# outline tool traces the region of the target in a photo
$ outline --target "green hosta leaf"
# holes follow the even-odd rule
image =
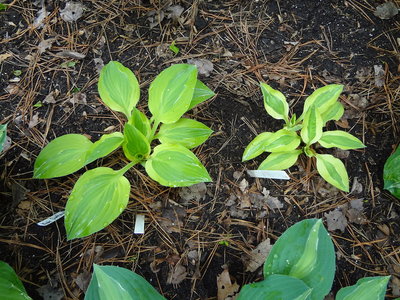
[[[275,90],[268,85],[264,83],[260,83],[261,89],[263,95],[264,101],[264,106],[267,112],[271,116],[276,119],[282,119],[288,122],[288,110],[289,112],[288,104],[286,100],[284,95],[279,91]]]
[[[246,148],[244,152],[242,157],[242,161],[246,161],[256,157],[266,151],[267,150],[265,150],[268,144],[268,138],[274,133],[268,132],[263,132],[254,138],[249,144]]]
[[[336,300],[385,300],[385,295],[387,284],[391,276],[379,276],[377,277],[368,277],[358,280],[356,284],[352,286],[347,287],[340,289],[336,296]]]
[[[82,135],[76,134],[67,134],[53,140],[44,148],[42,150],[36,160],[34,166],[34,178],[42,178],[40,179],[59,177],[70,174],[82,168],[86,163],[86,157],[93,144],[89,139]]]
[[[319,173],[326,181],[339,189],[349,193],[349,181],[347,172],[345,167],[341,160],[336,158],[331,155],[327,154],[316,154],[317,162],[317,169]]]
[[[78,180],[75,185],[67,202],[65,210],[65,225],[68,240],[81,237],[85,237],[106,227],[120,215],[127,205],[129,199],[130,189],[130,183],[123,175],[123,171],[115,171],[110,168],[101,167],[85,172]]]
[[[326,124],[328,121],[333,120],[338,121],[342,116],[344,112],[344,108],[342,104],[338,101],[336,101],[332,106],[331,108],[326,111],[322,114],[323,124]]]
[[[99,94],[105,105],[106,105],[113,110],[124,113],[129,120],[132,110],[138,102],[140,95],[140,88],[136,77],[132,71],[125,67],[120,63],[115,61],[111,61],[102,68],[100,75],[98,86]]]
[[[270,154],[261,164],[258,168],[258,170],[282,170],[287,169],[294,165],[297,161],[298,157],[302,152],[301,150],[291,150],[293,151],[283,152],[275,152]]]
[[[133,108],[132,114],[130,119],[128,123],[132,125],[138,129],[146,138],[150,138],[151,130],[150,122],[146,115],[136,108]]]
[[[107,134],[103,135],[99,140],[92,144],[91,148],[88,150],[86,158],[85,165],[90,163],[99,158],[104,157],[111,153],[113,151],[117,149],[122,143],[124,139],[123,135],[119,132],[114,132],[116,133]]]
[[[306,145],[310,145],[316,142],[321,138],[323,131],[322,132],[323,124],[322,118],[318,110],[315,106],[312,106],[308,111],[303,122],[303,126],[300,133],[303,141]]]
[[[206,141],[213,131],[208,127],[202,123],[194,120],[185,118],[180,118],[177,122],[170,124],[162,124],[158,133],[157,137],[161,142],[161,143],[180,144],[190,149],[202,144]]]
[[[395,152],[391,155],[389,157],[386,162],[384,166],[383,176],[384,182],[384,188],[389,191],[396,197],[400,199],[400,147],[398,147]]]
[[[323,114],[332,108],[339,97],[343,89],[343,85],[332,84],[323,87],[316,90],[305,100],[303,112],[303,118],[307,113],[311,106],[317,107],[321,115]]]
[[[322,136],[318,142],[320,143],[322,147],[327,148],[329,148],[336,147],[344,150],[351,149],[363,148],[366,147],[359,139],[348,133],[344,131],[336,130],[334,131],[327,131],[322,134]]]
[[[155,147],[154,151],[150,157],[146,162],[145,167],[148,174],[152,179],[160,183],[161,185],[174,187],[189,186],[198,183],[212,181],[206,169],[193,153],[182,145],[161,144]]]
[[[188,110],[189,110],[201,103],[215,96],[215,93],[210,89],[202,82],[199,80],[197,80],[196,83],[192,99],[189,106]]]
[[[291,273],[313,290],[309,299],[316,300],[323,299],[329,292],[332,286],[335,270],[335,254],[333,244],[327,231],[321,223],[321,220],[313,219],[308,219],[297,223],[285,231],[273,246],[264,265],[264,275],[266,279],[273,274],[290,275]]]
[[[240,300],[247,300],[252,299],[256,300],[260,299],[287,300],[304,300],[309,299],[309,294],[310,296],[312,290],[302,281],[296,278],[284,275],[269,275],[265,280],[255,283],[245,285],[241,290],[238,297],[235,299]]]
[[[113,299],[136,300],[165,300],[165,298],[158,293],[153,286],[142,277],[135,273],[127,269],[114,266],[101,266],[94,264],[94,271],[87,291],[85,296],[85,300],[108,300]]]
[[[272,152],[286,152],[294,150],[300,145],[301,140],[299,136],[295,132],[284,129],[282,129],[278,131],[269,136],[266,142],[265,141],[266,148],[265,146],[265,151]]]
[[[31,299],[27,294],[25,289],[22,283],[11,266],[4,262],[0,260],[0,294],[2,300],[27,300]]]
[[[197,78],[197,69],[194,65],[184,64],[178,64],[170,67],[161,72],[150,85],[149,92],[149,109],[157,121],[167,124],[176,122],[187,111],[192,100]]]
[[[140,162],[144,159],[149,155],[151,150],[149,141],[147,139],[136,127],[128,123],[124,127],[124,136],[125,138],[123,144],[123,150],[126,157],[130,160],[136,163]]]
[[[0,152],[2,152],[7,135],[7,124],[2,124],[4,125],[0,125]]]

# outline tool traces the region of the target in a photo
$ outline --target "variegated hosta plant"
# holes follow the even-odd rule
[[[335,147],[346,150],[351,149],[364,148],[365,146],[359,139],[342,130],[322,131],[328,121],[340,119],[344,112],[344,107],[338,100],[344,86],[333,84],[317,89],[305,100],[303,112],[298,119],[294,113],[290,118],[288,104],[283,94],[264,83],[261,83],[261,88],[267,113],[274,118],[285,122],[284,128],[276,132],[263,132],[253,139],[245,149],[242,160],[246,161],[254,158],[265,152],[272,152],[260,165],[258,170],[281,170],[289,168],[295,164],[299,155],[303,153],[309,157],[315,157],[318,172],[326,181],[343,191],[349,192],[349,181],[346,169],[342,161],[329,154],[318,154],[313,147],[316,143],[325,148]]]
[[[99,167],[85,172],[77,181],[66,204],[65,215],[65,225],[68,239],[72,239],[87,236],[104,228],[119,216],[128,204],[131,186],[123,174],[137,164],[142,164],[151,178],[164,186],[176,187],[187,186],[212,180],[200,160],[189,150],[205,142],[212,133],[212,129],[197,121],[182,117],[188,110],[211,97],[215,94],[197,78],[197,69],[194,65],[184,64],[173,65],[160,73],[151,84],[148,93],[148,106],[152,115],[150,119],[136,107],[140,97],[139,83],[133,72],[118,62],[111,61],[101,71],[98,86],[100,96],[105,105],[115,111],[123,113],[128,118],[122,131],[104,135],[97,141],[93,143],[86,136],[77,134],[67,134],[53,140],[41,151],[35,162],[34,169],[34,178],[51,178],[64,176],[73,173],[88,164],[109,154],[121,146],[126,157],[130,162],[120,170],[115,170],[105,167]],[[152,150],[155,140],[159,141]]]
[[[259,299],[304,300],[322,300],[330,291],[333,283],[335,271],[335,253],[332,241],[321,220],[317,219],[308,219],[297,223],[285,231],[273,246],[264,264],[264,280],[259,282],[245,285],[240,292],[236,300]],[[336,295],[336,300],[384,300],[386,287],[391,276],[379,276],[377,277],[368,277],[358,280],[355,285],[340,289]]]

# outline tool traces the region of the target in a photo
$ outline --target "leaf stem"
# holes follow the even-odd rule
[[[129,163],[124,167],[117,172],[121,175],[122,175],[128,171],[129,169],[135,165],[136,165],[136,162],[131,162]]]
[[[151,141],[153,140],[156,132],[160,123],[158,120],[155,120],[151,131],[150,140]]]

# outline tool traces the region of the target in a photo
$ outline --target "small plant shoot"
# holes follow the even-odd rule
[[[308,300],[322,300],[331,291],[335,272],[335,250],[331,239],[321,220],[317,219],[308,219],[297,223],[285,231],[273,246],[264,264],[264,280],[259,282],[245,285],[240,292],[237,300],[255,299]],[[343,288],[336,294],[336,300],[384,300],[386,288],[390,276],[381,276],[379,277],[369,277],[361,279],[353,286]]]
[[[215,95],[206,85],[197,79],[197,69],[194,65],[184,64],[173,65],[160,73],[150,85],[148,105],[152,118],[148,117],[136,107],[140,97],[139,83],[133,72],[118,62],[112,60],[101,71],[98,86],[100,96],[105,105],[115,111],[123,113],[127,120],[123,127],[123,131],[104,135],[94,143],[82,134],[68,134],[54,139],[41,151],[35,162],[34,169],[34,178],[44,179],[65,176],[75,172],[94,161],[106,156],[121,147],[129,163],[119,171],[110,168],[100,167],[85,172],[77,181],[66,204],[65,215],[65,225],[68,239],[85,237],[106,227],[118,217],[126,207],[129,199],[131,186],[124,173],[137,164],[143,165],[149,176],[162,185],[172,187],[189,186],[198,183],[211,181],[208,172],[191,150],[205,142],[213,132],[210,128],[200,122],[181,117],[190,109]]]
[[[246,161],[254,158],[265,152],[271,152],[259,166],[258,170],[283,170],[289,168],[295,164],[302,153],[311,158],[315,158],[317,170],[322,177],[328,182],[339,189],[348,192],[349,188],[349,181],[346,169],[342,161],[329,154],[320,154],[315,151],[317,142],[320,147],[327,148],[335,147],[344,150],[364,148],[365,146],[359,139],[342,130],[322,131],[328,121],[340,119],[344,112],[343,106],[338,100],[344,86],[333,84],[320,88],[313,92],[305,101],[302,115],[298,119],[295,114],[289,117],[289,108],[285,96],[265,83],[260,83],[264,101],[264,106],[268,114],[274,118],[285,122],[284,128],[276,132],[264,132],[255,137],[246,148],[243,154],[242,161]]]

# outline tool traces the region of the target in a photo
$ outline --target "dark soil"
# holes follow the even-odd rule
[[[7,123],[11,145],[0,157],[0,258],[13,266],[33,299],[41,299],[36,289],[48,283],[66,299],[83,299],[84,294],[76,281],[92,272],[92,263],[118,265],[133,270],[144,277],[168,299],[217,299],[217,277],[225,268],[239,285],[262,279],[262,271],[246,272],[242,258],[268,237],[272,244],[288,227],[305,218],[326,218],[326,214],[354,199],[362,199],[364,222],[349,222],[344,232],[338,230],[331,232],[337,252],[337,268],[332,294],[366,276],[393,275],[387,291],[387,299],[394,298],[399,291],[400,273],[400,202],[383,189],[382,171],[384,163],[399,141],[399,42],[400,22],[398,16],[383,21],[372,12],[382,1],[363,0],[213,1],[158,1],[98,0],[82,1],[86,8],[79,21],[68,23],[60,18],[59,10],[65,6],[65,1],[46,1],[48,15],[41,29],[32,25],[40,8],[33,1],[15,0],[7,11],[0,11],[0,124]],[[216,97],[190,112],[190,116],[205,123],[215,131],[212,137],[195,151],[206,166],[214,181],[207,185],[207,194],[203,199],[184,204],[178,189],[163,188],[148,179],[140,166],[128,173],[134,197],[122,215],[107,228],[87,238],[67,241],[62,219],[46,227],[38,227],[36,223],[64,209],[69,193],[82,171],[67,177],[51,180],[32,180],[33,164],[40,150],[51,140],[66,133],[86,134],[95,142],[103,133],[121,130],[123,116],[112,112],[101,104],[97,90],[98,75],[94,58],[104,61],[117,60],[134,71],[142,87],[141,109],[146,111],[147,88],[158,73],[173,63],[186,63],[188,59],[209,59],[215,67],[208,77],[200,74],[200,79],[217,93]],[[265,156],[242,164],[241,159],[244,148],[259,132],[279,130],[283,124],[266,114],[259,89],[259,81],[266,82],[286,95],[292,112],[300,114],[304,100],[313,90],[326,84],[338,83],[345,85],[341,100],[347,111],[340,121],[329,124],[328,128],[345,130],[358,137],[367,145],[366,149],[341,153],[352,183],[356,180],[362,187],[347,194],[330,187],[316,174],[314,163],[304,157],[290,171],[291,181],[276,181],[247,177],[246,170],[256,169]],[[261,194],[264,187],[284,205],[279,209],[255,205],[245,206],[240,202],[251,194]],[[161,11],[172,4],[181,5],[185,9],[178,21],[165,18],[151,30],[147,13]],[[116,169],[126,164],[121,151],[94,163],[87,168],[103,165]],[[133,235],[135,213],[146,214],[146,234]],[[188,272],[180,283],[168,284],[167,280],[178,264]],[[58,52],[67,50],[85,54],[83,59],[63,57]],[[373,66],[383,68],[382,85],[378,84]],[[53,38],[52,45],[40,52],[39,42]],[[181,51],[176,56],[167,49],[174,40]],[[45,104],[44,99],[53,92],[56,103]],[[86,96],[86,101],[71,103],[70,98]],[[249,187],[244,192],[239,188],[244,178]],[[197,250],[197,259],[189,259],[192,250]]]

